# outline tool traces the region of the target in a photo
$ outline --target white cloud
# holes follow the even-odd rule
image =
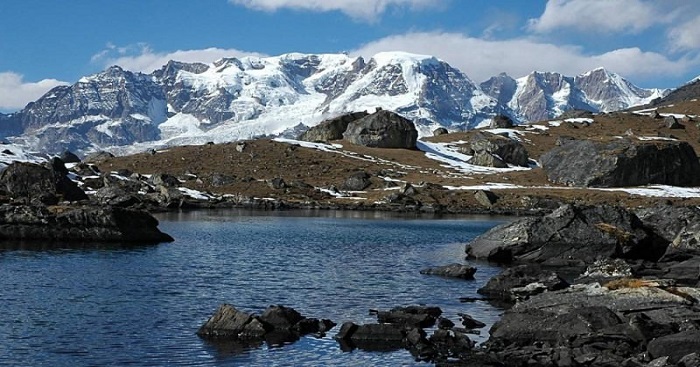
[[[37,99],[54,87],[69,84],[65,82],[53,79],[46,79],[36,82],[25,82],[22,75],[12,72],[0,72],[0,110],[18,110],[26,106],[26,104]]]
[[[340,11],[356,19],[370,20],[374,20],[392,6],[413,9],[421,9],[426,7],[437,6],[445,2],[442,0],[229,0],[230,3],[247,7],[255,10],[268,11],[272,12],[284,8],[321,12],[334,11]]]
[[[146,44],[139,44],[120,47],[110,44],[105,49],[92,56],[91,61],[102,66],[118,65],[125,69],[142,72],[149,73],[160,68],[168,62],[172,60],[191,63],[196,62],[209,63],[225,57],[263,56],[263,54],[243,51],[235,49],[210,48],[195,50],[179,50],[172,52],[157,52],[153,50]]]
[[[669,13],[663,10],[652,1],[644,0],[549,0],[543,14],[538,18],[529,20],[528,30],[538,33],[546,33],[566,28],[574,29],[585,32],[613,32],[638,33],[656,24],[669,21]]]
[[[516,78],[526,75],[535,70],[542,71],[554,71],[569,75],[576,75],[601,66],[626,77],[640,79],[664,76],[678,76],[697,65],[697,60],[684,59],[672,60],[661,54],[653,52],[645,52],[637,48],[626,48],[595,55],[586,55],[582,48],[574,46],[562,46],[546,43],[541,43],[531,39],[493,40],[469,37],[459,33],[451,33],[430,32],[428,33],[410,33],[388,37],[366,44],[352,54],[370,57],[378,52],[399,50],[415,53],[433,55],[446,61],[466,74],[476,82],[481,82],[501,72],[505,72]]]
[[[677,51],[697,51],[700,47],[700,15],[694,16],[694,18],[673,27],[669,30],[668,35],[670,41],[673,49]]]

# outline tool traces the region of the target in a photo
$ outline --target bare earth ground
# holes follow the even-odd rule
[[[329,152],[266,139],[245,142],[243,150],[235,143],[177,147],[151,154],[147,153],[111,158],[97,165],[103,172],[124,169],[143,174],[167,173],[186,179],[183,186],[196,190],[220,195],[228,194],[252,197],[281,199],[290,202],[312,202],[368,207],[400,189],[405,182],[422,186],[415,198],[426,204],[439,205],[457,210],[468,208],[486,208],[473,197],[477,189],[469,186],[501,184],[524,186],[523,188],[491,189],[500,197],[493,208],[526,208],[546,202],[611,203],[631,207],[652,205],[663,200],[681,205],[700,205],[700,198],[663,198],[632,195],[625,193],[557,186],[548,182],[542,168],[536,168],[523,171],[492,173],[465,173],[427,157],[425,153],[418,150],[368,148],[341,141],[332,142],[343,146]],[[611,140],[622,136],[643,137],[670,137],[689,142],[696,151],[700,151],[700,130],[697,125],[700,121],[696,116],[682,122],[686,129],[667,129],[663,120],[628,112],[595,115],[593,124],[564,122],[557,126],[546,121],[515,127],[531,158],[537,160],[541,155],[554,147],[560,135],[580,139]],[[353,198],[336,198],[312,188],[300,187],[299,182],[320,188],[340,187],[347,178],[356,171],[365,171],[371,175],[372,185],[363,192],[353,193]],[[696,100],[659,108],[660,113],[700,115],[700,104]],[[449,143],[455,146],[464,145],[475,131],[448,134],[424,139],[430,142]],[[235,177],[232,183],[222,186],[212,186],[212,176],[216,174]],[[274,178],[282,178],[290,187],[283,189],[273,189],[266,182]],[[446,186],[468,188],[447,190],[424,183]],[[546,130],[532,127],[532,125],[546,126]]]

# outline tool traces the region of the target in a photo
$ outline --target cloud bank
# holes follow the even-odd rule
[[[335,11],[339,11],[344,13],[355,19],[369,21],[374,21],[390,7],[395,7],[406,8],[414,10],[441,5],[445,0],[229,0],[230,3],[256,10],[272,12],[282,9],[302,10],[320,12]]]
[[[21,109],[29,102],[37,99],[54,87],[62,85],[66,85],[69,83],[53,79],[46,79],[35,82],[28,82],[23,80],[23,75],[12,72],[0,72],[0,110],[13,111]]]

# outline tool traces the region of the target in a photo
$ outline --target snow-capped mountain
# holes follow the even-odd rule
[[[49,153],[57,153],[67,149],[77,152],[108,148],[117,153],[140,151],[151,147],[231,141],[269,135],[294,134],[327,118],[348,112],[381,108],[395,111],[415,121],[420,135],[428,135],[435,127],[444,126],[456,131],[471,128],[489,120],[497,114],[506,114],[521,122],[548,117],[570,108],[581,108],[597,111],[625,107],[624,103],[634,103],[645,91],[633,86],[614,74],[595,71],[572,78],[553,73],[535,73],[517,80],[503,74],[477,86],[462,72],[435,57],[396,52],[383,52],[367,60],[342,54],[311,55],[294,53],[273,57],[224,58],[211,64],[172,62],[149,74],[136,73],[114,66],[100,73],[82,78],[74,85],[56,87],[21,111],[11,115],[0,115],[0,130],[14,142]]]
[[[480,86],[485,93],[497,99],[500,103],[504,104],[517,113],[519,120],[535,121],[553,118],[568,110],[579,109],[595,112],[610,112],[648,103],[652,100],[664,96],[669,90],[651,89],[643,89],[635,86],[620,76],[601,68],[599,68],[574,77],[565,76],[561,74],[552,72],[534,72],[522,78],[515,79],[503,73],[484,82]]]

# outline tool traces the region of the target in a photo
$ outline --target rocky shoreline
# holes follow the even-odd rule
[[[469,337],[470,329],[485,326],[467,315],[462,316],[460,327],[454,321],[442,318],[440,309],[427,306],[402,306],[386,311],[375,311],[378,323],[360,325],[346,321],[334,335],[342,349],[387,350],[406,349],[418,360],[442,366],[700,366],[700,248],[696,228],[700,214],[700,208],[663,205],[634,211],[614,206],[583,206],[567,204],[544,216],[524,218],[495,227],[472,241],[466,248],[467,257],[495,262],[506,266],[503,272],[489,281],[479,292],[484,299],[506,308],[504,315],[490,330],[489,340],[476,347]],[[199,335],[207,339],[224,335],[233,340],[249,345],[251,335],[244,329],[230,331],[239,315],[222,315],[221,308],[200,330]],[[427,275],[449,276],[469,280],[477,269],[457,263],[420,271]],[[260,318],[260,326],[253,339],[260,343],[275,329]]]

